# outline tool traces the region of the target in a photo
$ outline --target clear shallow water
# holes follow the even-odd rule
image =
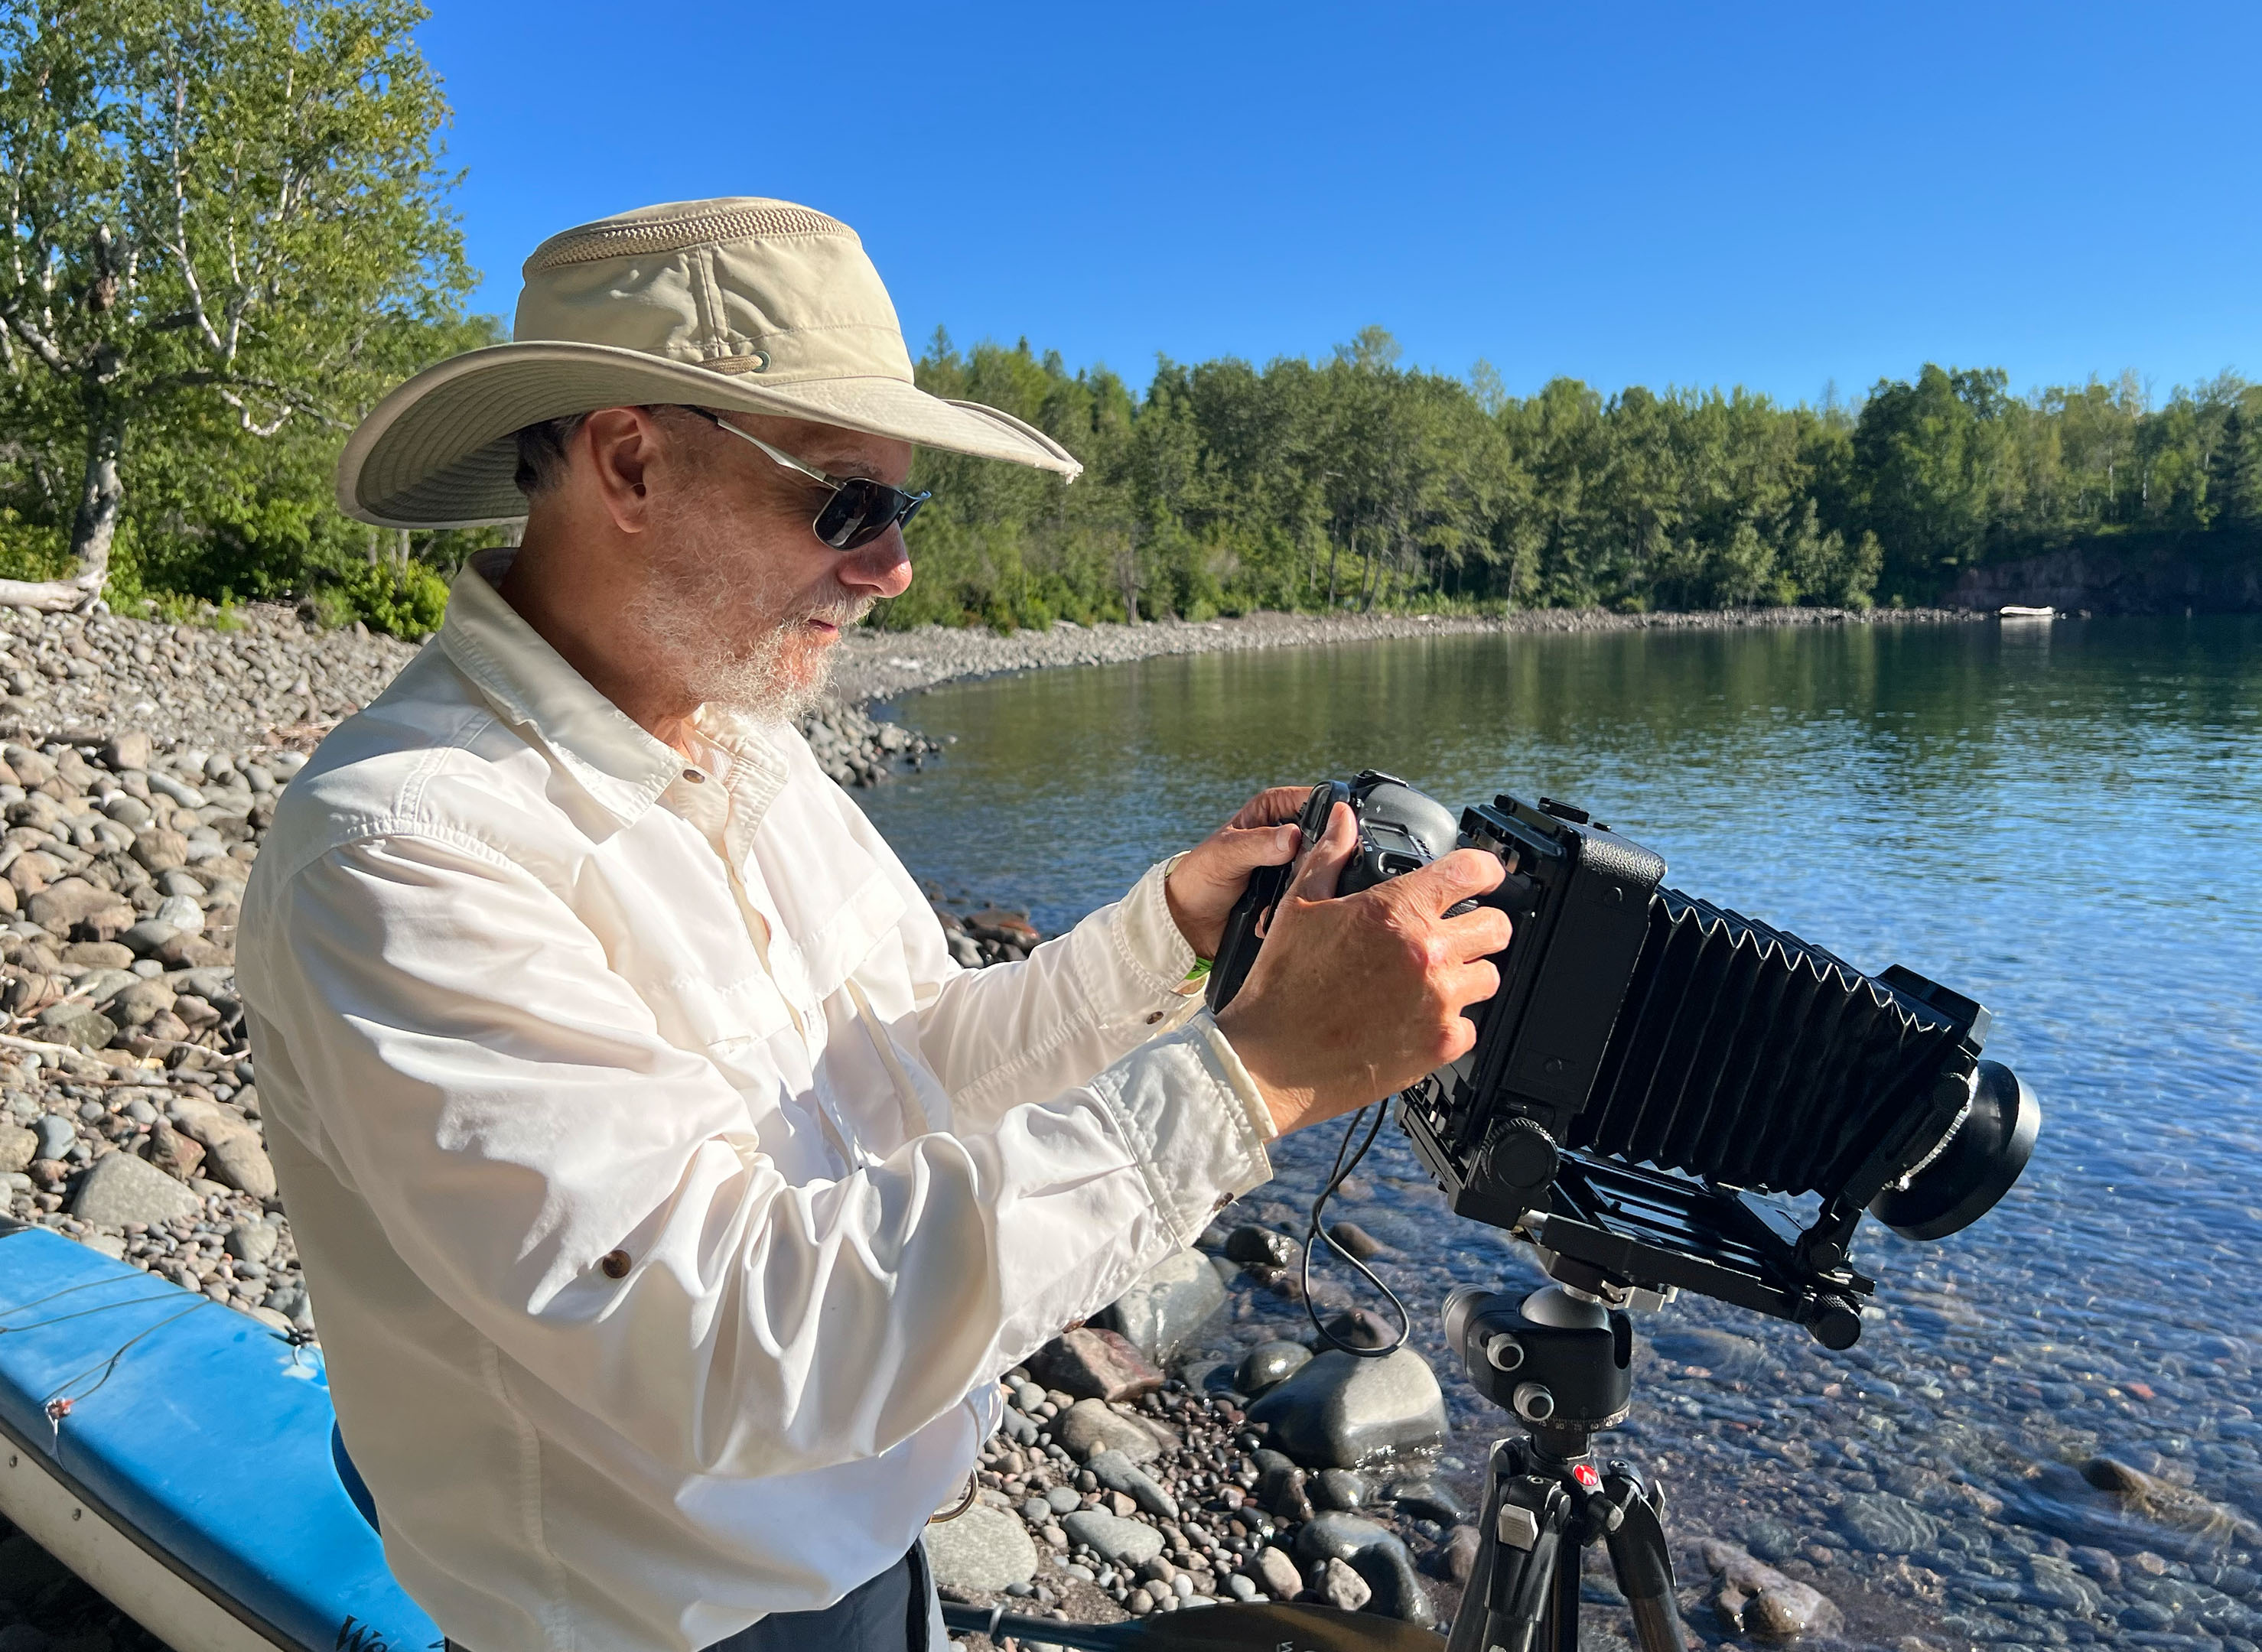
[[[1846,1356],[1759,1317],[1689,1300],[1654,1318],[1631,1447],[1668,1471],[1685,1535],[1703,1527],[1797,1555],[1790,1533],[1821,1546],[1823,1572],[1869,1589],[1873,1630],[1902,1602],[1935,1634],[2034,1644],[2162,1635],[2199,1647],[2259,1638],[2251,1572],[2208,1578],[2207,1566],[2250,1564],[2262,1506],[2256,1344],[2262,1300],[2262,621],[2219,619],[1476,638],[1164,660],[967,685],[908,701],[906,720],[960,741],[938,765],[868,797],[865,807],[918,873],[1029,909],[1055,931],[1224,818],[1257,786],[1382,766],[1458,805],[1503,788],[1574,799],[1667,856],[1673,883],[1796,930],[1872,970],[1898,960],[1981,999],[1996,1015],[1988,1053],[2015,1067],[2044,1099],[2045,1132],[2025,1180],[1985,1223],[1938,1246],[1910,1246],[1867,1224],[1856,1260],[1881,1278],[1887,1316]],[[1514,1246],[1444,1216],[1407,1150],[1386,1130],[1365,1197],[1341,1209],[1405,1253],[1393,1273],[1444,1375],[1434,1313],[1446,1285],[1531,1278]],[[2219,1510],[2132,1511],[2073,1472],[2101,1451],[2187,1483]],[[2068,1548],[2159,1555],[2192,1574],[2154,1578],[2133,1563],[2094,1599],[2053,1595],[2049,1555]],[[1326,1129],[1283,1145],[1277,1182],[1248,1202],[1301,1207],[1334,1146]],[[1497,1421],[1464,1387],[1452,1396],[1472,1463]],[[1244,1299],[1235,1338],[1249,1340],[1297,1311]],[[1908,1528],[1879,1547],[1869,1498]]]

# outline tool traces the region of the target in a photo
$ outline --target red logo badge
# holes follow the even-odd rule
[[[1602,1486],[1600,1476],[1591,1465],[1581,1463],[1574,1468],[1574,1476],[1581,1486],[1588,1492],[1598,1492]]]

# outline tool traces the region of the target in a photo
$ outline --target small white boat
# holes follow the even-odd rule
[[[2053,607],[2015,605],[2006,605],[1998,609],[1999,619],[2009,620],[2055,619],[2057,613]]]

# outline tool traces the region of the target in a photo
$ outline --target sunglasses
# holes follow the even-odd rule
[[[816,537],[832,549],[846,551],[867,545],[894,526],[906,525],[932,495],[928,491],[912,493],[867,478],[839,478],[801,462],[703,408],[688,406],[685,409],[752,444],[776,463],[814,479],[833,490],[811,522]]]

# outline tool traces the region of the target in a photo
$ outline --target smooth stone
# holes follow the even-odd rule
[[[1367,1500],[1368,1488],[1365,1480],[1352,1470],[1329,1468],[1322,1471],[1315,1477],[1316,1492],[1312,1498],[1315,1507],[1325,1510],[1351,1511],[1362,1507]]]
[[[1473,1526],[1465,1524],[1455,1526],[1449,1534],[1442,1551],[1444,1574],[1456,1584],[1466,1585],[1472,1577],[1481,1546],[1481,1535]]]
[[[1235,1229],[1228,1237],[1225,1246],[1226,1255],[1234,1261],[1246,1265],[1287,1267],[1300,1254],[1300,1246],[1288,1236],[1274,1230],[1252,1225]]]
[[[1753,1521],[1745,1530],[1745,1546],[1751,1554],[1763,1561],[1778,1562],[1796,1555],[1807,1541],[1806,1535],[1797,1528],[1782,1520],[1763,1517]]]
[[[85,929],[89,938],[109,939],[130,927],[140,918],[129,900],[73,875],[54,882],[30,898],[27,909],[32,921],[50,935],[61,937]]]
[[[184,936],[200,934],[205,927],[205,913],[198,901],[185,894],[168,895],[160,904],[154,916],[155,922],[169,925]]]
[[[179,931],[154,919],[144,919],[135,923],[121,933],[119,940],[140,959],[155,958],[168,944],[182,938]]]
[[[248,1131],[242,1133],[227,1136],[210,1145],[207,1151],[206,1174],[220,1183],[263,1201],[276,1196],[278,1185],[271,1160],[258,1139]]]
[[[1332,1341],[1329,1347],[1358,1348],[1383,1348],[1399,1341],[1399,1332],[1371,1310],[1355,1309],[1336,1315],[1327,1321],[1322,1328]]]
[[[224,1241],[224,1246],[230,1254],[241,1261],[264,1265],[271,1259],[279,1243],[279,1231],[273,1224],[264,1222],[239,1223],[230,1229]]]
[[[100,753],[104,765],[116,773],[130,770],[148,771],[153,759],[154,747],[151,736],[146,731],[135,729],[115,733],[102,746]]]
[[[1112,1565],[1135,1568],[1157,1556],[1163,1548],[1163,1538],[1158,1531],[1137,1520],[1090,1509],[1064,1515],[1062,1523],[1072,1542],[1083,1544]]]
[[[1043,1493],[1049,1510],[1055,1514],[1063,1514],[1074,1512],[1081,1506],[1081,1497],[1077,1491],[1068,1487],[1055,1486]]]
[[[1235,1387],[1253,1397],[1260,1396],[1287,1379],[1313,1358],[1311,1350],[1299,1342],[1279,1340],[1257,1345],[1244,1356],[1236,1373]]]
[[[1207,1258],[1189,1250],[1163,1259],[1091,1320],[1091,1325],[1119,1332],[1150,1362],[1164,1366],[1227,1302],[1226,1289]]]
[[[1341,1561],[1354,1567],[1373,1592],[1371,1611],[1426,1628],[1435,1622],[1435,1612],[1403,1541],[1370,1519],[1334,1511],[1318,1514],[1300,1526],[1295,1540],[1296,1556],[1308,1568],[1322,1561]]]
[[[1262,1590],[1255,1581],[1245,1574],[1236,1573],[1226,1579],[1226,1586],[1235,1599],[1245,1603],[1255,1601],[1262,1598]]]
[[[1787,1579],[1783,1583],[1762,1591],[1746,1604],[1742,1615],[1744,1630],[1771,1640],[1790,1640],[1809,1634],[1826,1634],[1842,1626],[1842,1615],[1835,1605],[1807,1584]]]
[[[78,1012],[50,1022],[43,1011],[40,1023],[51,1039],[79,1051],[90,1052],[108,1047],[119,1031],[117,1024],[98,1011],[81,1005],[71,1005]]]
[[[67,1156],[76,1139],[76,1131],[68,1119],[54,1114],[45,1114],[34,1121],[32,1127],[37,1144],[34,1158],[61,1160]]]
[[[1428,1477],[1395,1481],[1387,1493],[1398,1510],[1415,1518],[1429,1519],[1450,1527],[1468,1520],[1468,1511],[1458,1494],[1441,1480]]]
[[[154,817],[153,812],[146,802],[123,792],[112,794],[99,805],[105,815],[132,833],[149,825]]]
[[[158,1227],[200,1215],[203,1203],[195,1193],[156,1167],[127,1152],[115,1151],[98,1158],[85,1175],[71,1202],[71,1213],[84,1221],[104,1227],[121,1229],[134,1222]]]
[[[114,941],[83,941],[70,944],[62,948],[60,958],[67,966],[110,971],[129,970],[136,956],[131,948]]]
[[[1048,1501],[1041,1498],[1030,1498],[1019,1504],[1017,1511],[1026,1524],[1041,1526],[1049,1522],[1053,1512]]]
[[[1058,1389],[1076,1397],[1095,1397],[1106,1400],[1131,1400],[1161,1389],[1163,1375],[1118,1332],[1088,1326],[1070,1331],[1040,1348],[1027,1361],[1033,1378],[1051,1389]]]
[[[40,1138],[35,1131],[12,1125],[0,1126],[0,1176],[24,1172],[36,1157],[53,1157],[40,1152]]]
[[[1319,1584],[1319,1591],[1327,1605],[1341,1611],[1356,1611],[1366,1605],[1372,1598],[1372,1591],[1364,1577],[1346,1562],[1338,1558],[1330,1558],[1326,1562]]]
[[[128,1028],[143,1026],[175,1007],[176,995],[160,979],[140,978],[133,984],[120,988],[105,999],[103,1009],[122,1025]]]
[[[1255,1581],[1276,1600],[1293,1600],[1304,1586],[1303,1577],[1294,1561],[1279,1547],[1267,1544],[1251,1561]]]
[[[1100,1398],[1080,1399],[1054,1422],[1052,1432],[1063,1447],[1082,1460],[1099,1453],[1114,1451],[1137,1464],[1150,1462],[1160,1453],[1160,1444],[1153,1433],[1131,1419],[1118,1414]]]
[[[963,1591],[998,1592],[1014,1584],[1026,1584],[1034,1577],[1038,1562],[1036,1546],[1024,1526],[1009,1513],[978,1501],[955,1519],[926,1526],[923,1541],[936,1584]]]
[[[1337,1349],[1322,1353],[1253,1404],[1249,1414],[1250,1423],[1269,1425],[1271,1443],[1307,1466],[1356,1468],[1396,1453],[1438,1447],[1444,1440],[1447,1419],[1442,1392],[1428,1361],[1409,1347],[1380,1358],[1360,1358]]]
[[[1103,1450],[1090,1457],[1084,1465],[1105,1488],[1130,1497],[1143,1510],[1162,1519],[1177,1520],[1179,1512],[1178,1502],[1126,1454],[1118,1450]]]
[[[1326,1231],[1329,1239],[1341,1251],[1355,1260],[1366,1261],[1387,1253],[1390,1248],[1354,1223],[1346,1221],[1330,1225]]]
[[[1906,1499],[1888,1492],[1856,1492],[1848,1493],[1833,1515],[1832,1525],[1853,1547],[1874,1553],[1906,1555],[1934,1546],[1942,1529],[1939,1520]]]

